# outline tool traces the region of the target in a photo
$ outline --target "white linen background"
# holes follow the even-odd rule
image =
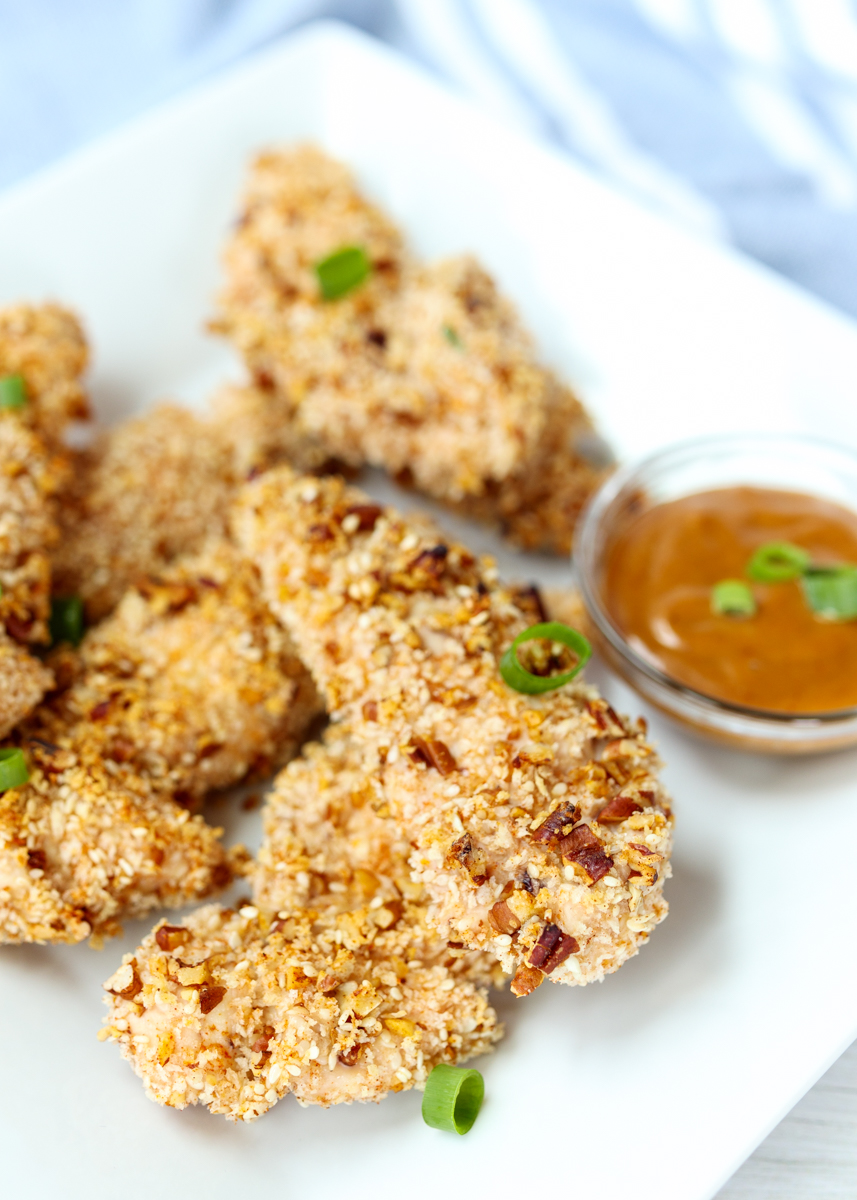
[[[408,53],[506,121],[564,148],[616,186],[699,233],[734,245],[857,318],[857,0],[0,0],[0,188],[14,182],[148,107],[317,16],[343,18]],[[725,1188],[722,1200],[818,1200],[857,1196],[857,1156],[851,1131],[857,1111],[857,1050],[853,1047]]]

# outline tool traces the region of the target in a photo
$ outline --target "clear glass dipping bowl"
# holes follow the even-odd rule
[[[605,552],[615,531],[632,504],[650,506],[704,490],[739,485],[768,486],[823,497],[857,512],[857,452],[799,435],[738,434],[704,438],[675,445],[618,470],[593,497],[579,520],[575,541],[574,561],[583,599],[591,619],[594,643],[608,665],[650,703],[682,724],[703,735],[738,748],[776,754],[803,754],[834,750],[857,744],[857,707],[819,714],[785,713],[750,708],[716,699],[676,681],[634,650],[614,622],[602,591]]]

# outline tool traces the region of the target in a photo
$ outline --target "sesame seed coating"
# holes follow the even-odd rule
[[[72,745],[83,741],[107,760],[128,763],[184,802],[235,783],[248,774],[265,777],[295,753],[310,721],[321,712],[321,701],[285,630],[264,604],[257,569],[239,556],[231,544],[223,539],[211,543],[200,554],[178,560],[155,577],[142,578],[128,591],[112,615],[88,633],[81,644],[74,682],[40,712],[40,724],[46,738]]]
[[[0,309],[0,375],[21,374],[25,382],[27,405],[19,411],[22,421],[40,432],[48,441],[59,444],[66,426],[72,421],[86,419],[89,415],[88,399],[82,385],[82,377],[88,363],[88,349],[80,323],[72,312],[55,304],[19,305]]]
[[[266,813],[266,838],[256,878],[256,903],[237,912],[213,906],[199,910],[178,927],[159,926],[106,983],[109,1014],[101,1036],[117,1041],[153,1099],[179,1108],[196,1102],[233,1119],[253,1120],[290,1091],[303,1105],[381,1099],[386,1093],[422,1085],[436,1062],[458,1062],[489,1049],[503,1033],[481,989],[472,982],[475,956],[451,949],[426,926],[420,888],[409,881],[404,855],[408,850],[393,822],[375,815],[369,798],[361,799],[360,753],[345,730],[336,730],[280,774]],[[278,914],[265,906],[284,902]]]
[[[215,328],[233,339],[257,382],[267,388],[279,421],[294,426],[293,441],[326,447],[328,455],[354,467],[367,463],[383,468],[442,500],[463,506],[468,514],[497,523],[518,543],[566,552],[579,508],[604,475],[581,451],[581,438],[592,426],[578,399],[536,362],[531,343],[513,308],[479,264],[468,255],[421,267],[404,251],[399,234],[360,193],[346,169],[310,146],[263,155],[250,170],[243,213],[225,253],[227,279]],[[367,282],[333,303],[322,299],[312,266],[342,245],[363,245],[376,268]]]
[[[60,521],[61,537],[52,557],[56,593],[81,595],[90,621],[98,620],[111,611],[138,577],[159,573],[176,555],[197,550],[205,539],[223,532],[225,509],[237,481],[233,453],[226,440],[191,412],[174,405],[164,405],[102,433],[93,446],[74,457],[74,479],[64,493]]]
[[[25,736],[21,740],[30,768],[30,782],[0,795],[0,942],[79,941],[93,933],[98,937],[118,933],[120,917],[141,916],[159,907],[177,907],[205,897],[227,885],[233,875],[229,859],[219,840],[220,831],[191,815],[147,779],[84,748],[66,749]]]
[[[379,508],[337,478],[313,479],[280,467],[244,488],[233,522],[240,545],[259,565],[268,602],[292,634],[335,719],[347,722],[376,776],[389,810],[412,843],[411,869],[430,897],[429,917],[441,935],[496,955],[507,972],[516,974],[512,989],[523,995],[545,977],[572,985],[600,979],[635,953],[667,911],[661,888],[669,870],[672,812],[642,727],[616,715],[593,689],[579,682],[540,696],[525,696],[505,686],[498,673],[498,659],[517,633],[530,622],[496,581],[495,571],[427,525]]]

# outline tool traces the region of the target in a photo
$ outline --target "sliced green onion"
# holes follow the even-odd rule
[[[536,624],[519,634],[501,658],[499,669],[504,681],[515,690],[527,694],[538,694],[553,690],[567,683],[576,676],[591,656],[591,646],[587,639],[577,631],[562,623],[556,621]],[[533,674],[521,665],[517,656],[517,649],[523,642],[539,639],[560,643],[573,651],[579,659],[573,668],[560,674],[545,676]]]
[[[0,748],[0,792],[23,785],[29,781],[29,774],[24,755],[22,749],[6,747],[8,748]]]
[[[756,611],[756,603],[750,587],[741,580],[724,580],[719,582],[711,590],[711,609],[716,615],[752,616]]]
[[[442,332],[444,337],[449,344],[457,349],[463,349],[463,343],[460,337],[454,328],[450,325],[444,324],[442,327]]]
[[[52,600],[49,627],[53,645],[63,642],[67,642],[76,647],[82,639],[84,630],[84,615],[83,604],[80,596],[75,595],[66,597],[57,597]]]
[[[783,582],[799,577],[809,567],[811,559],[809,554],[799,546],[786,542],[770,542],[758,548],[748,564],[747,571],[750,578],[758,582],[770,583]]]
[[[0,377],[0,409],[13,410],[20,409],[26,406],[27,400],[26,386],[23,376],[19,374],[12,374]]]
[[[462,1135],[471,1129],[480,1111],[484,1096],[484,1079],[478,1071],[444,1064],[439,1064],[433,1068],[427,1080],[422,1103],[422,1115],[425,1122],[432,1127]]]
[[[801,583],[806,601],[812,611],[822,619],[834,621],[848,621],[857,619],[857,567],[850,565],[829,567],[810,567],[804,573]]]
[[[371,263],[364,249],[359,246],[342,247],[314,265],[323,298],[328,301],[340,298],[364,282],[371,272],[372,268]]]

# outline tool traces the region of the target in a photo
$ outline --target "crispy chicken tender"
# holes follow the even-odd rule
[[[42,728],[49,739],[73,746],[82,735],[105,759],[128,763],[183,801],[235,783],[249,773],[265,776],[295,753],[307,726],[321,711],[321,701],[285,630],[264,604],[257,568],[241,558],[228,542],[220,539],[196,556],[180,560],[156,577],[141,580],[125,596],[113,614],[87,634],[80,647],[77,679],[41,713]]]
[[[219,841],[220,832],[190,814],[145,778],[115,763],[105,763],[91,748],[64,749],[29,737],[22,740],[30,765],[30,782],[0,795],[0,943],[40,941],[76,942],[92,934],[101,937],[119,932],[119,918],[142,916],[156,908],[181,906],[225,887],[231,879],[230,859]]]
[[[310,146],[263,156],[251,171],[242,217],[226,253],[227,282],[215,328],[232,338],[258,383],[267,389],[277,424],[292,426],[291,442],[326,448],[327,454],[353,467],[368,463],[385,469],[440,499],[463,506],[468,513],[500,524],[515,542],[567,552],[579,507],[605,474],[580,451],[591,424],[580,402],[535,361],[532,346],[513,308],[473,257],[463,256],[421,268],[404,255],[396,232],[359,193],[346,169]],[[356,244],[365,246],[376,269],[367,282],[333,303],[322,300],[312,265],[338,247]]]
[[[43,664],[5,634],[0,633],[0,738],[4,737],[25,717],[33,710],[53,683],[53,674]]]
[[[51,573],[48,550],[57,540],[54,498],[64,479],[65,471],[63,460],[50,452],[41,437],[26,425],[16,411],[0,413],[0,590],[0,620],[14,639],[24,642],[45,642],[49,640],[47,621],[50,610]]]
[[[388,1092],[421,1085],[436,1062],[457,1062],[490,1049],[503,1033],[474,976],[491,972],[484,958],[449,948],[425,923],[420,888],[409,880],[406,865],[407,844],[393,822],[375,814],[370,800],[371,783],[359,770],[360,755],[345,730],[334,730],[324,746],[315,745],[280,774],[266,812],[266,838],[256,877],[257,904],[235,912],[212,906],[198,911],[180,927],[160,925],[106,983],[110,1013],[102,1036],[117,1040],[153,1099],[179,1108],[197,1102],[234,1119],[254,1119],[290,1090],[303,1105],[380,1099]],[[277,918],[267,914],[282,904]]]
[[[597,980],[632,956],[667,912],[662,892],[671,846],[672,816],[642,724],[618,717],[593,689],[579,682],[534,698],[509,689],[499,676],[498,659],[516,634],[531,622],[496,583],[493,567],[480,567],[466,550],[441,538],[435,529],[380,508],[336,478],[312,479],[280,467],[245,488],[233,521],[240,545],[260,565],[267,601],[290,630],[335,719],[347,721],[391,813],[412,843],[411,869],[430,896],[429,918],[442,936],[494,954],[514,977],[513,992],[527,994],[547,976],[569,985]]]
[[[53,556],[54,588],[58,594],[78,594],[83,598],[90,622],[109,613],[139,577],[159,573],[177,555],[198,550],[206,538],[224,533],[224,513],[237,483],[235,456],[223,429],[215,429],[188,410],[166,404],[103,433],[94,446],[76,457],[74,482],[66,493],[60,518],[61,538]]]
[[[0,376],[19,373],[24,378],[28,404],[20,412],[22,420],[35,428],[51,443],[59,443],[66,426],[72,421],[89,417],[89,403],[81,381],[88,362],[88,348],[80,323],[73,313],[55,304],[48,303],[40,306],[24,304],[0,309]]]
[[[344,723],[329,727],[320,743],[306,744],[301,755],[279,775],[264,807],[264,836],[253,877],[255,903],[265,911],[294,911],[331,905],[349,911],[369,902],[380,924],[397,919],[405,906],[409,922],[419,924],[423,939],[437,938],[425,921],[425,893],[421,885],[412,880],[408,860],[412,847],[391,815],[378,784],[377,762],[367,767],[365,750]],[[445,965],[486,986],[503,984],[503,973],[494,957],[458,947],[449,948]]]

